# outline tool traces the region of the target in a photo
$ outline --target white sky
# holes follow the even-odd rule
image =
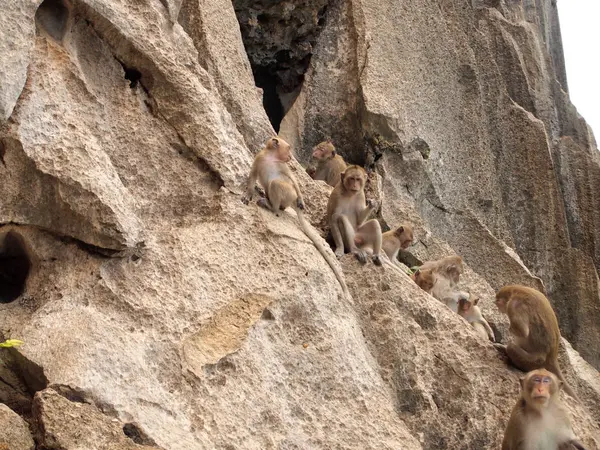
[[[564,51],[568,85],[571,101],[593,130],[596,141],[600,144],[600,0],[558,0],[557,4]]]

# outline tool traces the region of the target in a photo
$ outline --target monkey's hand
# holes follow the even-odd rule
[[[300,198],[298,198],[296,203],[299,210],[305,210],[305,205],[302,199]]]
[[[335,255],[338,259],[344,256],[344,250],[345,249],[337,247],[335,251]]]
[[[310,166],[306,168],[307,175],[308,174],[313,179],[316,172],[316,167],[312,166]]]
[[[368,199],[366,202],[366,207],[373,211],[378,209],[378,202],[374,201],[376,200]]]

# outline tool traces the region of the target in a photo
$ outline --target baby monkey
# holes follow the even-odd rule
[[[478,306],[479,298],[461,291],[458,300],[458,314],[467,320],[475,329],[480,336],[493,342],[495,342],[495,336],[489,324],[483,316],[479,307]]]
[[[392,262],[396,264],[399,251],[407,248],[413,243],[413,229],[408,225],[404,225],[392,230],[383,233],[382,238],[382,248]]]
[[[520,379],[521,389],[520,397],[513,409],[505,432],[502,444],[502,450],[553,450],[574,449],[585,450],[585,448],[575,437],[567,413],[559,400],[559,393],[562,383],[554,374],[544,369],[539,369],[530,372]]]
[[[345,171],[347,167],[343,158],[337,153],[335,148],[331,141],[327,140],[318,144],[313,149],[312,157],[316,160],[317,164],[316,167],[312,166],[307,168],[307,172],[314,180],[322,180],[331,186],[335,187],[340,180],[341,174]]]

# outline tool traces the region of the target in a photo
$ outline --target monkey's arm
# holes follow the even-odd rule
[[[488,335],[488,336],[492,342],[495,342],[495,336],[493,331],[488,322],[482,316],[481,323],[484,327]]]
[[[340,223],[340,215],[335,213],[331,215],[330,224],[330,228],[335,244],[336,248],[335,250],[335,254],[338,258],[344,255],[344,242],[343,237],[341,233],[339,225]]]
[[[361,211],[357,213],[357,225],[360,225],[366,221],[366,220],[373,211],[374,209],[373,204],[371,200],[370,200],[366,202],[366,204],[365,208]]]
[[[524,371],[534,370],[543,366],[546,360],[547,355],[544,353],[535,353],[526,351],[512,341],[506,348],[506,353],[514,366]]]

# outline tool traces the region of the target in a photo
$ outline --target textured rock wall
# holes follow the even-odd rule
[[[554,2],[333,0],[325,2],[231,2],[216,0],[44,0],[17,0],[2,7],[0,26],[0,336],[25,340],[18,350],[0,349],[0,404],[0,438],[17,448],[78,449],[324,448],[497,449],[517,392],[519,372],[508,367],[489,343],[481,341],[465,322],[418,288],[399,268],[362,266],[347,255],[340,261],[353,298],[345,298],[327,263],[300,229],[293,211],[277,217],[255,206],[242,205],[239,195],[254,154],[273,130],[252,75],[256,65],[284,49],[291,56],[276,83],[304,80],[293,94],[280,89],[287,111],[280,133],[293,144],[299,161],[306,162],[313,144],[331,136],[344,156],[374,169],[370,191],[382,193],[381,224],[413,223],[418,237],[411,256],[419,261],[460,253],[468,266],[460,285],[482,297],[482,308],[500,336],[507,337],[507,322],[491,307],[494,291],[510,281],[545,289],[557,310],[565,340],[560,356],[565,375],[582,401],[565,398],[576,433],[589,449],[600,449],[600,404],[599,193],[600,161],[592,133],[568,100]],[[330,188],[309,179],[299,163],[292,166],[305,194],[309,220],[320,227]]]

